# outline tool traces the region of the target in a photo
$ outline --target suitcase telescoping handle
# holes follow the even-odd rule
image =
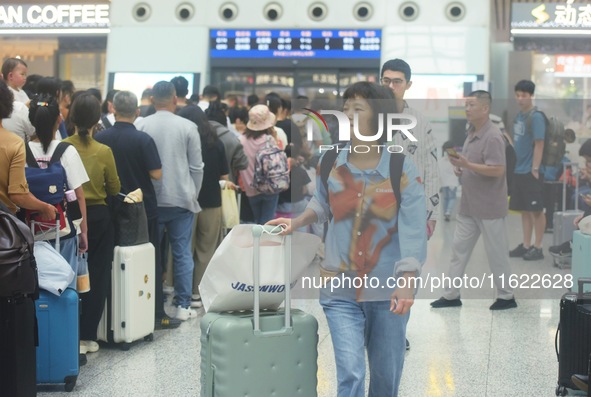
[[[59,216],[60,215],[56,216],[56,221],[55,226],[49,227],[44,223],[43,222],[31,221],[31,231],[35,236],[35,225],[38,224],[40,228],[47,228],[48,230],[42,233],[48,233],[53,230],[55,229],[56,232],[54,248],[59,254],[60,250],[60,231],[61,229]],[[45,239],[49,241],[50,238]]]
[[[563,171],[562,176],[563,180],[562,203],[562,210],[563,214],[566,210],[567,182],[567,175],[566,171],[569,166],[571,167],[572,173],[576,177],[575,184],[575,210],[578,210],[579,194],[579,164],[574,162],[563,162]]]
[[[253,262],[254,284],[254,331],[255,335],[270,336],[278,336],[292,333],[291,319],[291,235],[285,236],[283,246],[284,250],[285,300],[285,308],[284,313],[285,321],[284,325],[281,329],[274,331],[261,331],[260,326],[260,239],[263,234],[278,235],[282,232],[282,226],[273,226],[253,225]]]

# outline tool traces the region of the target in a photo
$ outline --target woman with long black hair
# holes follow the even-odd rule
[[[67,145],[59,160],[65,172],[68,189],[74,191],[80,208],[80,212],[82,216],[80,224],[80,232],[78,236],[71,218],[67,220],[70,222],[71,234],[60,239],[60,253],[74,269],[76,269],[78,252],[83,253],[88,249],[87,236],[88,230],[87,225],[86,202],[82,185],[89,180],[81,159],[74,146]],[[60,145],[60,141],[54,139],[59,126],[62,121],[58,101],[56,97],[49,95],[35,95],[30,103],[29,112],[29,118],[36,131],[28,145],[28,149],[32,154],[40,168],[47,168],[54,154]],[[71,286],[75,286],[75,280]]]

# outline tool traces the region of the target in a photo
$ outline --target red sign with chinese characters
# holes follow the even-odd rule
[[[591,75],[591,55],[573,54],[556,54],[556,60],[555,73],[558,73],[566,75]]]

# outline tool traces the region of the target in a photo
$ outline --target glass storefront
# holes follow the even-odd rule
[[[568,127],[572,128],[580,136],[591,136],[591,110],[587,110],[591,105],[591,55],[583,54],[554,54],[534,53],[532,61],[533,80],[536,84],[536,98],[540,101],[550,99],[561,108],[555,110],[560,113],[564,113]]]

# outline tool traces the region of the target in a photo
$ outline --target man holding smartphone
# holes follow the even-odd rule
[[[462,278],[475,245],[482,234],[489,265],[497,290],[497,300],[490,306],[490,310],[503,310],[517,307],[511,287],[502,281],[512,273],[507,253],[508,247],[505,220],[508,211],[507,198],[507,185],[505,175],[505,143],[500,130],[490,121],[489,116],[492,99],[488,91],[473,91],[466,100],[466,115],[471,127],[465,141],[461,155],[450,156],[450,160],[462,182],[462,193],[452,245],[452,256],[449,271],[444,273],[452,279]],[[448,284],[442,297],[430,304],[434,308],[457,307],[462,305],[460,298],[460,289]]]

